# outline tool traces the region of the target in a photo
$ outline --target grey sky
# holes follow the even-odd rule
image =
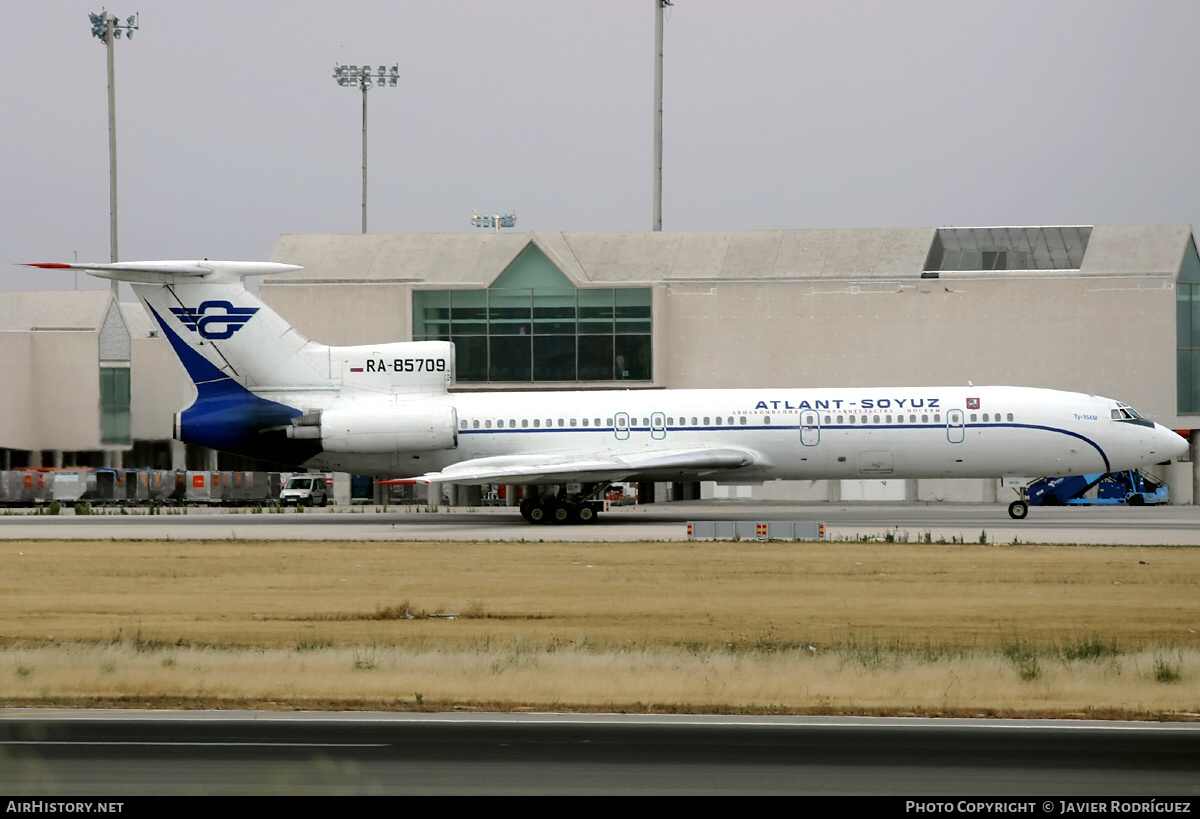
[[[653,0],[349,1],[117,0],[118,17],[140,12],[140,31],[116,44],[121,259],[267,259],[279,234],[360,231],[360,93],[333,82],[334,63],[400,64],[400,86],[370,91],[370,228],[372,232],[470,232],[470,211],[518,210],[518,230],[649,230],[651,221]],[[666,22],[663,228],[668,230],[1025,224],[1200,223],[1200,108],[1194,98],[1200,76],[1200,4],[1192,0],[1064,0],[829,2],[677,0]],[[25,261],[108,261],[108,185],[105,47],[91,36],[87,13],[101,11],[100,2],[0,0],[8,32],[0,63],[0,289],[71,289],[74,276],[13,267]]]

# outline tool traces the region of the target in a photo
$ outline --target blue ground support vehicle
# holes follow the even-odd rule
[[[1169,495],[1167,485],[1137,469],[1120,472],[1049,478],[1045,478],[1030,484],[1026,491],[1026,500],[1031,505],[1086,505],[1109,504],[1152,505],[1167,503]]]

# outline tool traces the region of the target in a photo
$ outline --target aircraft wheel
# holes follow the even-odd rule
[[[529,510],[527,518],[531,524],[542,524],[549,521],[549,511],[546,504],[534,501]]]
[[[535,499],[526,499],[521,502],[519,507],[521,515],[528,523],[535,523],[531,515],[533,508],[537,505]]]
[[[566,504],[556,500],[549,503],[549,519],[556,524],[566,524],[571,518],[571,508]]]
[[[594,523],[597,516],[594,507],[588,504],[581,504],[577,510],[577,517],[580,522],[586,524]]]
[[[1008,508],[1008,512],[1011,517],[1018,520],[1023,519],[1028,515],[1028,503],[1024,501],[1019,500],[1011,503]]]

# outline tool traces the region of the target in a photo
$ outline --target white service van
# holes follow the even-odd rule
[[[325,475],[321,474],[292,475],[287,481],[280,494],[280,503],[285,506],[294,504],[311,507],[315,505],[327,506],[329,501],[329,492]]]

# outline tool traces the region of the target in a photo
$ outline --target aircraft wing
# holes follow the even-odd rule
[[[659,480],[694,480],[722,471],[763,464],[763,458],[753,451],[733,448],[690,449],[659,449],[597,457],[501,456],[475,459],[451,465],[439,472],[422,475],[415,481],[426,482],[473,484],[500,483],[525,484],[548,484],[578,482],[621,481],[634,479]]]

